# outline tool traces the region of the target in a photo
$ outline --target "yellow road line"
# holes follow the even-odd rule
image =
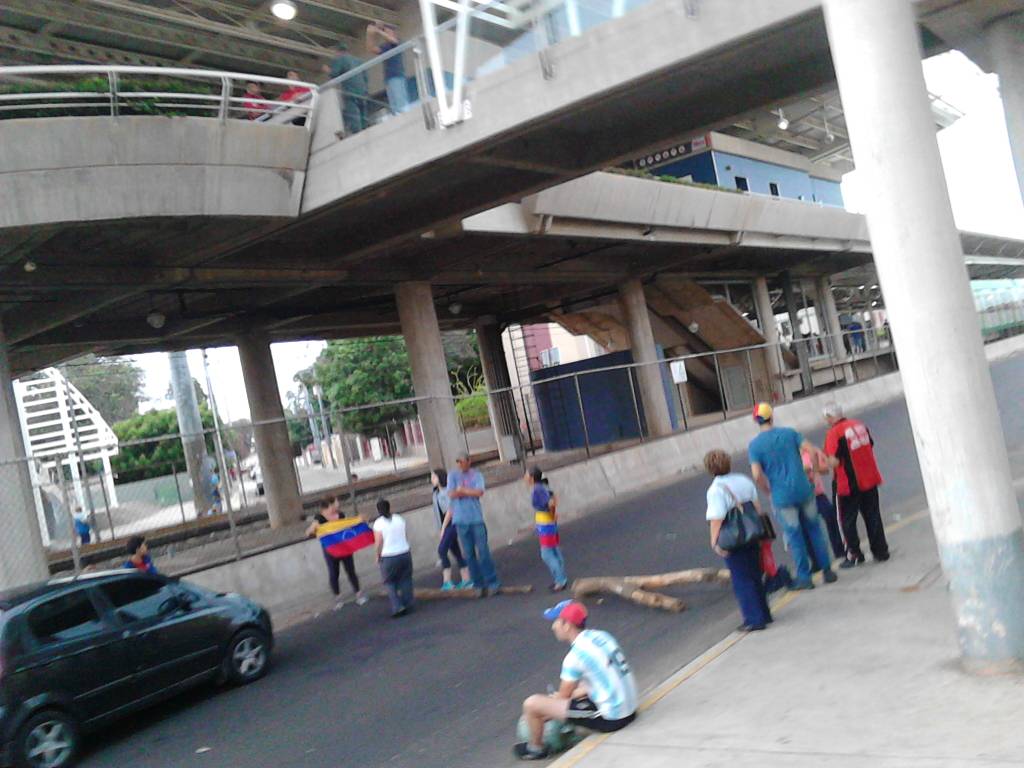
[[[638,712],[645,712],[685,682],[697,674],[743,639],[747,633],[735,631],[663,682],[644,698],[638,708]],[[550,768],[572,768],[577,765],[588,755],[605,741],[612,734],[593,734],[585,739],[561,758],[552,763]],[[929,510],[923,509],[885,527],[887,531],[895,531],[929,517]],[[770,604],[773,613],[782,610],[800,596],[798,592],[789,591]]]

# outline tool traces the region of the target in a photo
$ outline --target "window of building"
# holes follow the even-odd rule
[[[554,347],[541,351],[540,360],[542,367],[552,367],[560,364],[560,355],[558,347]]]
[[[743,191],[749,191],[749,185],[746,177],[735,176],[735,184],[737,189]]]
[[[769,182],[769,188],[770,194],[775,197],[779,197],[780,193],[778,184],[774,182]]]
[[[28,625],[31,632],[40,643],[51,644],[68,641],[87,636],[101,630],[103,625],[94,606],[85,590],[80,590],[59,596],[36,607],[28,614]]]

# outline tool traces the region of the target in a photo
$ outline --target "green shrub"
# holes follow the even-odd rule
[[[58,107],[34,108],[0,111],[0,119],[11,119],[62,116],[101,116],[110,114],[109,100],[104,97],[109,91],[109,82],[106,76],[92,76],[84,78],[59,82],[35,83],[0,83],[0,94],[36,94],[44,91],[52,93],[96,93],[98,101],[105,102],[97,106],[85,106],[76,102],[89,100],[67,99]],[[220,87],[207,83],[164,79],[154,76],[149,79],[125,78],[118,81],[118,92],[154,92],[192,94],[220,94]],[[215,116],[216,109],[183,109],[179,106],[171,108],[163,106],[154,99],[134,97],[127,101],[122,97],[119,104],[119,115],[152,115],[175,116],[186,115]],[[46,103],[61,102],[57,96],[39,99]],[[203,101],[196,104],[211,105],[215,102]],[[27,107],[32,101],[16,102]]]
[[[457,402],[456,407],[456,412],[464,429],[487,426],[491,424],[488,410],[487,395],[479,391]]]

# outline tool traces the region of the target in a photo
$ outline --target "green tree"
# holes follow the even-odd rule
[[[121,444],[119,452],[110,462],[119,482],[129,482],[171,474],[172,470],[183,471],[186,466],[175,409],[167,409],[139,415],[113,424],[112,427]],[[200,412],[204,429],[213,430],[213,416],[208,407],[202,405]],[[207,451],[214,456],[213,434],[207,434]],[[136,441],[144,441],[137,444],[129,444]]]
[[[97,410],[109,425],[137,415],[142,394],[144,373],[130,358],[100,357],[89,354],[69,362],[62,370],[68,379]]]
[[[410,366],[405,345],[402,338],[380,336],[329,342],[313,365],[313,377],[322,386],[328,410],[332,410],[414,397]],[[335,416],[334,423],[338,424],[341,417],[345,431],[382,435],[392,426],[415,416],[416,410],[413,404],[398,404],[376,407],[347,413],[342,417]]]

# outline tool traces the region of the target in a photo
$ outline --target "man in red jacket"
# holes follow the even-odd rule
[[[835,502],[846,551],[846,561],[839,567],[850,568],[864,562],[857,527],[858,512],[864,519],[871,551],[876,562],[885,562],[890,556],[880,513],[878,487],[883,481],[877,465],[873,449],[874,442],[868,429],[862,422],[846,417],[838,404],[832,403],[824,408],[824,416],[830,427],[825,440],[825,451],[834,470]]]

